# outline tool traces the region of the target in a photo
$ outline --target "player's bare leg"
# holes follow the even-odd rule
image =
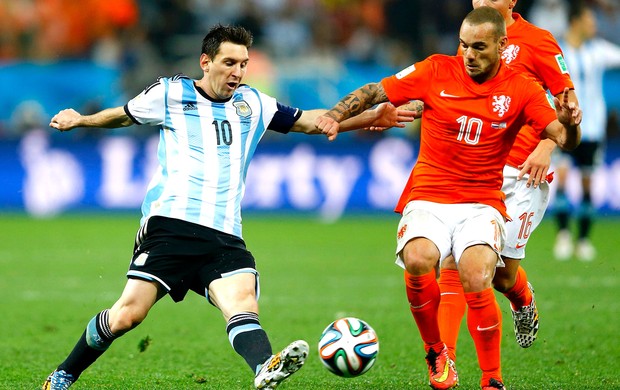
[[[91,319],[84,332],[67,358],[48,377],[43,386],[43,390],[66,390],[77,380],[84,370],[94,363],[96,359],[108,349],[113,341],[141,323],[147,315],[150,309],[166,292],[158,283],[135,279],[129,279],[119,300],[109,309],[104,310]]]

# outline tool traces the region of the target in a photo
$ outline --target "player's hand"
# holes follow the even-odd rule
[[[422,116],[423,111],[424,107],[424,103],[421,101],[417,100],[415,101],[411,101],[405,104],[398,107],[400,109],[406,110],[410,111],[414,113],[414,119],[421,118]]]
[[[541,183],[546,181],[547,176],[551,163],[551,156],[547,153],[542,153],[537,149],[528,156],[525,162],[518,167],[520,171],[516,180],[521,180],[525,174],[529,174],[526,186],[529,187],[533,185],[536,189]]]
[[[404,109],[398,109],[390,103],[382,103],[372,110],[375,116],[375,118],[368,130],[373,131],[383,131],[392,127],[404,128],[406,126],[405,122],[411,122],[416,119],[415,112]]]
[[[315,121],[315,127],[322,133],[326,135],[329,141],[333,141],[338,134],[339,128],[339,122],[332,118],[326,115],[320,115]]]
[[[74,128],[79,126],[79,120],[82,116],[78,112],[72,109],[64,109],[54,116],[51,120],[49,126],[56,129],[60,131],[68,131]]]
[[[554,97],[554,101],[557,117],[560,123],[566,126],[576,126],[580,124],[582,119],[582,112],[579,106],[574,102],[569,102],[569,88],[565,88],[563,92],[562,99],[561,103],[557,97]]]

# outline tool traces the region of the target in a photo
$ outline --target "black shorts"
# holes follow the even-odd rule
[[[246,249],[245,242],[240,238],[211,228],[177,219],[158,216],[153,216],[148,219],[138,231],[132,260],[126,277],[157,282],[166,289],[175,302],[181,301],[190,289],[203,296],[207,296],[206,291],[211,281],[239,272],[250,272],[257,275],[255,261],[251,253]]]
[[[600,156],[601,142],[583,141],[577,147],[577,148],[570,152],[564,151],[562,152],[570,156],[576,167],[581,168],[593,168],[596,164],[600,163],[601,155]]]

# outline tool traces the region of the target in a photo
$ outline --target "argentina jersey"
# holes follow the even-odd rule
[[[215,101],[208,97],[205,92],[195,86],[194,80],[182,75],[178,75],[171,78],[162,78],[127,103],[125,111],[135,123],[160,126],[160,137],[157,154],[159,166],[149,185],[142,206],[142,224],[149,216],[164,216],[202,225],[237,236],[242,238],[241,217],[241,203],[245,190],[245,176],[258,143],[268,127],[286,133],[300,116],[302,111],[280,104],[273,98],[245,85],[241,85],[230,99],[225,101]]]
[[[599,142],[605,140],[607,121],[607,108],[603,91],[603,76],[607,69],[620,66],[620,47],[599,38],[595,38],[585,42],[577,49],[564,41],[558,41],[564,53],[564,58],[574,84],[576,93],[583,115],[581,126],[582,141]]]

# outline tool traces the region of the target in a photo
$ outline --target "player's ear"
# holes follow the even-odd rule
[[[200,64],[201,68],[204,72],[208,72],[209,71],[210,59],[207,54],[203,53],[202,53],[200,57]]]
[[[514,9],[518,0],[514,0],[510,1],[508,8],[511,10]]]
[[[507,46],[508,41],[508,37],[506,36],[504,36],[500,38],[498,48],[499,53],[502,53],[505,49]]]

